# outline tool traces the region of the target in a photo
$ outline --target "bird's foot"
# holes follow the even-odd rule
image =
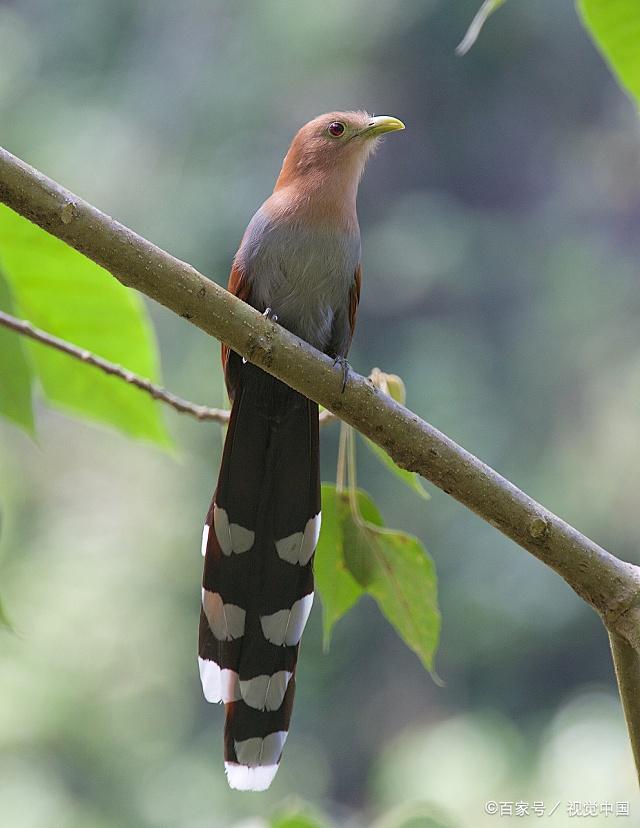
[[[342,384],[341,393],[344,393],[346,387],[349,374],[350,370],[350,366],[345,357],[341,356],[336,356],[334,359],[334,367],[339,367],[342,373]]]

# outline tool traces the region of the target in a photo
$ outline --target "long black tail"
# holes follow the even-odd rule
[[[313,602],[313,558],[320,528],[319,442],[317,405],[256,367],[248,364],[242,366],[234,399],[218,483],[204,526],[202,550],[205,556],[199,641],[199,665],[204,694],[209,702],[225,702],[225,766],[230,787],[245,790],[265,790],[276,773],[288,731],[295,690],[295,672],[300,639]]]

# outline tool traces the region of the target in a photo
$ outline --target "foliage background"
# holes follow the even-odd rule
[[[360,200],[365,276],[361,314],[350,362],[361,372],[376,364],[405,378],[411,407],[614,553],[638,563],[636,518],[640,473],[640,371],[638,251],[639,207],[637,117],[612,80],[568,2],[507,3],[464,60],[453,55],[477,2],[327,0],[323,3],[124,0],[0,1],[0,143],[181,258],[223,282],[242,231],[256,206],[269,192],[291,135],[300,123],[325,109],[362,107],[402,117],[409,129],[386,141],[364,178]],[[593,613],[551,572],[436,490],[428,505],[415,498],[361,449],[360,476],[391,524],[420,536],[438,564],[443,627],[437,670],[447,686],[437,687],[367,599],[337,625],[329,655],[322,654],[320,607],[315,608],[302,650],[295,718],[283,765],[269,794],[259,797],[228,792],[221,769],[221,710],[204,704],[195,667],[201,524],[214,485],[221,443],[220,429],[165,414],[177,448],[172,454],[41,408],[37,442],[0,423],[1,536],[0,584],[17,635],[0,634],[0,808],[7,825],[29,828],[48,824],[83,828],[258,825],[296,795],[340,825],[369,825],[394,808],[421,808],[411,825],[484,826],[511,821],[484,815],[485,800],[564,802],[553,824],[574,824],[562,814],[568,800],[632,800],[633,775],[604,632]],[[219,406],[224,398],[215,343],[157,307],[152,307],[167,385],[184,396]],[[324,478],[333,478],[337,431],[324,433]]]

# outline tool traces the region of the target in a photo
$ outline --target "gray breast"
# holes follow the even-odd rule
[[[348,321],[349,292],[352,286],[356,267],[360,258],[360,236],[356,234],[335,230],[314,228],[311,232],[305,225],[291,219],[277,222],[269,221],[259,210],[250,223],[238,255],[250,281],[251,289],[251,303],[260,310],[270,307],[277,316],[279,323],[322,351],[334,340],[343,337]]]

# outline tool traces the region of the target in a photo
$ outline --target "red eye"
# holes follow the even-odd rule
[[[328,128],[329,134],[334,137],[339,137],[343,135],[345,131],[345,125],[342,123],[337,121],[331,123]]]

